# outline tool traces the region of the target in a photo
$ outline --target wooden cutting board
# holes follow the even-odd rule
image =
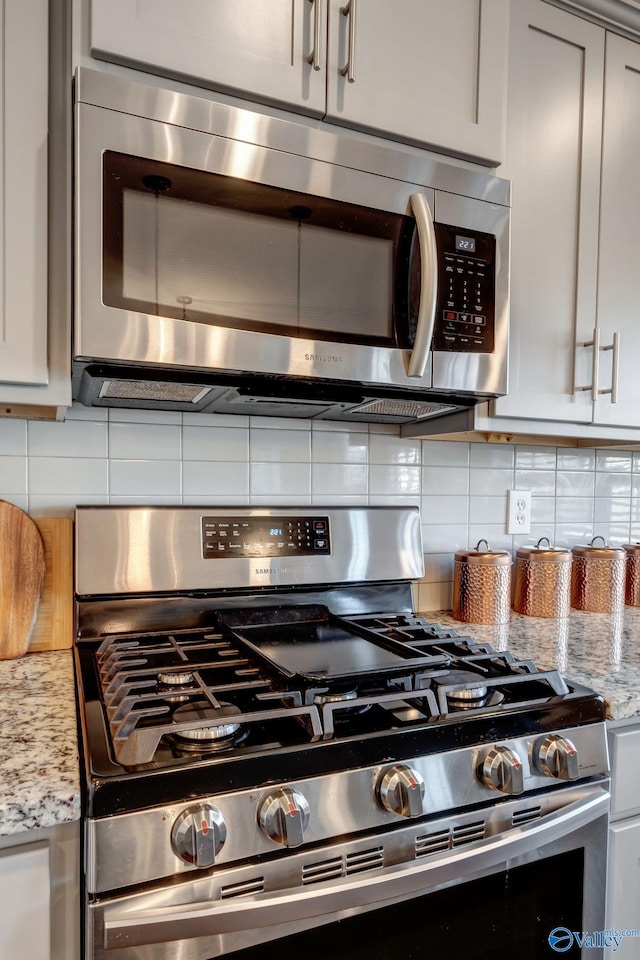
[[[73,642],[73,520],[69,518],[40,518],[35,520],[43,540],[45,549],[45,579],[36,621],[29,646],[28,653],[72,648]]]
[[[18,657],[26,652],[31,636],[44,583],[45,569],[45,552],[42,538],[34,521],[21,509],[6,501],[0,500],[0,660]]]

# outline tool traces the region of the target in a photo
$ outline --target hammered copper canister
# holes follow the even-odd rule
[[[572,555],[569,550],[552,548],[547,538],[541,538],[535,546],[518,548],[516,554],[513,607],[516,612],[532,617],[561,618],[569,616],[570,608],[571,563]]]
[[[623,548],[608,547],[603,537],[593,537],[589,545],[580,545],[573,547],[572,579],[571,588],[571,604],[573,608],[589,612],[600,612],[604,613],[619,612],[623,609],[625,596],[625,567],[627,554]],[[595,546],[596,540],[602,540],[602,546]]]
[[[479,540],[474,550],[461,550],[456,552],[454,563],[453,608],[452,612],[455,619],[472,623],[504,623],[510,620],[511,571],[512,557],[507,551],[492,551],[486,540]],[[482,544],[486,545],[486,550],[480,550]]]
[[[622,545],[627,554],[626,565],[625,592],[625,605],[640,607],[640,543],[630,543]]]

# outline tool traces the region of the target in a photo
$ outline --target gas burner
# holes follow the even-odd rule
[[[193,686],[195,682],[195,678],[192,672],[185,671],[179,672],[160,672],[157,676],[157,682],[159,687],[164,688],[170,688],[188,686]]]
[[[334,686],[330,689],[314,691],[312,702],[322,710],[325,706],[330,710],[335,711],[333,715],[336,723],[347,723],[350,719],[363,714],[371,709],[372,704],[359,702],[362,694],[358,689],[350,686]]]
[[[174,709],[173,720],[177,725],[201,720],[202,725],[178,730],[166,735],[168,739],[182,751],[197,753],[207,753],[221,751],[234,746],[246,737],[247,732],[235,718],[241,716],[241,710],[232,704],[221,702],[217,708],[204,701],[193,701]],[[211,724],[211,721],[220,721],[222,718],[229,722]]]
[[[338,690],[336,689],[324,691],[320,691],[314,694],[313,701],[316,705],[321,706],[327,703],[338,703],[357,699],[358,695],[357,689],[351,687],[350,689]]]
[[[474,672],[466,670],[453,670],[434,681],[437,686],[446,687],[446,700],[450,712],[454,712],[495,706],[504,701],[504,694],[494,688],[490,689],[484,681],[482,676]]]

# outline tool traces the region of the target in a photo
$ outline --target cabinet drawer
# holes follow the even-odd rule
[[[612,800],[611,815],[612,819],[618,819],[640,810],[640,765],[638,761],[640,757],[640,725],[608,731],[609,744],[611,759],[612,789]]]

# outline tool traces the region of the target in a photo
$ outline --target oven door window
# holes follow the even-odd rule
[[[416,319],[408,316],[417,297],[413,289],[419,282],[419,255],[414,241],[415,225],[413,218],[224,176],[106,151],[104,155],[103,302],[125,310],[224,327],[339,342],[408,347]]]
[[[286,954],[310,960],[392,960],[428,960],[432,958],[451,960],[547,960],[556,955],[549,945],[548,935],[558,926],[573,931],[582,931],[584,850],[577,849],[502,872],[351,917],[287,937]],[[241,950],[228,955],[235,960],[266,960],[273,955],[279,941],[270,941],[262,945]],[[580,949],[575,942],[563,955],[569,958],[581,956]]]

